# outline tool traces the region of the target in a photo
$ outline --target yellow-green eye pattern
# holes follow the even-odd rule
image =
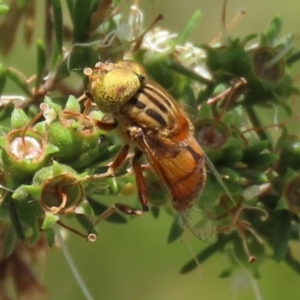
[[[110,63],[105,63],[100,65],[90,74],[88,74],[91,86],[90,90],[93,100],[97,105],[100,110],[106,113],[113,113],[117,111],[135,95],[140,88],[142,83],[141,81],[145,74],[145,70],[139,65],[130,61],[121,61],[118,63],[113,65]]]

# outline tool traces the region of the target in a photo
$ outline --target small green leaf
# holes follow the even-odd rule
[[[239,174],[230,168],[222,167],[218,169],[218,170],[224,179],[223,180],[224,183],[228,189],[231,195],[237,195],[241,194],[242,190],[240,184],[240,179],[241,181]]]
[[[17,238],[16,233],[13,226],[11,224],[7,229],[6,231],[4,240],[3,245],[2,253],[1,257],[6,258],[10,256],[10,255],[13,251],[15,247],[16,241],[17,243]]]
[[[180,64],[179,64],[172,60],[168,60],[163,64],[168,68],[169,68],[174,71],[185,76],[190,79],[197,82],[207,85],[211,83],[211,80],[208,79],[198,74],[192,70],[185,67]],[[207,98],[206,99],[207,101]]]
[[[289,250],[286,255],[284,260],[292,270],[294,270],[299,276],[300,274],[300,264],[299,262]]]
[[[297,51],[291,55],[286,59],[286,63],[287,67],[289,65],[291,65],[299,61],[300,59],[300,50],[298,51]]]
[[[106,182],[110,188],[111,188],[114,193],[117,193],[118,191],[118,186],[116,180],[116,178],[114,177],[110,177],[112,178],[107,178]]]
[[[63,20],[62,13],[61,0],[52,0],[53,13],[54,19],[54,29],[56,40],[57,49],[60,56],[62,54],[63,36]]]
[[[73,27],[74,27],[73,32],[73,41],[74,43],[78,42],[82,42],[85,41],[88,35],[88,31],[90,20],[91,11],[90,13],[91,0],[84,0],[86,1],[79,0],[75,0],[74,8]]]
[[[38,88],[43,80],[46,63],[46,51],[45,46],[42,40],[38,40],[37,43],[37,70],[35,84],[35,88]]]
[[[154,205],[150,207],[150,210],[152,214],[154,217],[155,218],[157,219],[159,217],[160,211],[159,207]]]
[[[5,136],[0,136],[0,146],[1,148],[5,148],[6,146],[6,141]]]
[[[19,200],[21,201],[27,199],[29,195],[27,190],[27,186],[26,185],[22,185],[20,186],[13,192],[12,197],[15,200]]]
[[[272,19],[265,32],[265,37],[268,45],[272,46],[274,44],[275,40],[278,36],[281,30],[282,26],[282,19],[277,15]]]
[[[17,212],[15,200],[11,199],[9,202],[9,210],[10,218],[16,234],[18,238],[22,241],[26,240],[25,239],[25,235],[22,224]]]
[[[198,254],[195,258],[191,260],[182,267],[180,271],[181,274],[186,274],[192,271],[198,267],[199,265],[203,263],[218,251],[221,251],[224,246],[236,236],[232,234],[230,235],[219,235],[218,238],[217,242],[207,247]]]
[[[242,157],[242,150],[236,147],[232,146],[228,146],[223,149],[223,160],[227,162],[225,163],[229,165],[234,163],[240,161]]]
[[[171,243],[178,239],[183,234],[184,230],[184,226],[181,225],[181,220],[179,216],[177,216],[173,221],[169,232],[167,242],[170,243]]]
[[[249,179],[253,182],[257,184],[267,183],[269,181],[268,177],[264,172],[255,170],[253,170],[250,165],[249,168],[245,169],[240,169],[236,170],[242,178],[243,177]]]
[[[255,168],[257,167],[261,169],[262,168],[266,168],[266,167],[271,165],[276,161],[277,157],[276,155],[269,153],[263,153],[259,155],[255,158],[256,159],[251,160],[251,168]]]
[[[10,8],[6,5],[2,4],[0,6],[0,15],[2,15],[6,13],[9,9]]]
[[[44,219],[41,227],[43,230],[46,229],[51,228],[59,219],[59,217],[58,216],[53,214],[49,212],[47,212],[45,213],[45,217]]]
[[[199,114],[202,114],[202,105],[204,105],[211,106],[207,104],[206,103],[207,99],[209,99],[212,95],[214,91],[214,84],[210,83],[210,84],[206,86],[203,90],[200,91],[197,97],[197,101],[198,105],[201,104],[201,111],[200,109]],[[210,117],[211,116],[207,117],[210,118]]]
[[[30,121],[28,117],[24,111],[20,108],[15,108],[13,112],[12,111],[11,122],[11,127],[16,129],[17,128],[21,128],[26,126],[29,122]]]
[[[232,274],[232,270],[231,269],[227,269],[225,270],[224,270],[220,273],[219,278],[227,278],[231,276]]]
[[[61,57],[61,51],[58,47],[57,42],[53,48],[51,55],[50,64],[50,69],[54,69],[57,70],[56,77],[58,82],[61,78],[62,79],[65,74],[61,75],[60,68],[57,67],[57,64]],[[66,60],[62,60],[64,61],[59,65],[61,66]]]
[[[192,271],[197,268],[199,264],[201,264],[211,257],[213,255],[219,250],[218,244],[216,243],[207,247],[196,256],[196,261],[195,259],[191,260],[182,267],[180,271],[180,274],[186,274]]]
[[[44,229],[43,233],[47,242],[48,246],[51,247],[54,245],[55,241],[55,230],[54,232],[53,228],[46,228],[48,229]]]
[[[45,96],[44,99],[44,103],[48,104],[50,108],[51,106],[52,110],[53,108],[54,110],[57,115],[61,113],[62,109],[63,108],[59,105],[53,102],[51,98],[47,96]]]
[[[23,185],[16,189],[12,196],[14,199],[19,200],[25,199],[29,195],[35,199],[40,199],[41,197],[42,188],[39,186],[25,185]]]
[[[277,203],[275,209],[274,207],[274,211],[277,211],[288,210],[288,207],[287,202],[284,197],[280,197],[280,198]]]
[[[288,168],[290,168],[294,170],[298,170],[300,167],[300,140],[299,136],[290,134],[289,135],[287,129],[286,129],[282,132],[282,136],[278,139],[276,149],[277,147],[277,152],[279,152],[278,162],[276,166],[277,171],[282,174],[286,172]]]
[[[66,0],[67,5],[71,19],[74,24],[74,0]]]
[[[38,202],[30,198],[28,198],[24,200],[16,200],[15,202],[15,206],[17,210],[20,219],[21,221],[32,229],[31,244],[32,245],[33,245],[38,241],[40,232],[40,229],[38,225],[38,219],[42,216],[43,212]]]
[[[25,78],[18,72],[11,68],[10,68],[6,70],[6,76],[16,84],[27,96],[31,97],[32,95],[31,90]]]
[[[257,37],[257,34],[250,34],[241,40],[241,44],[245,46],[247,45],[247,43],[251,41]]]
[[[193,30],[195,30],[195,29],[199,22],[201,18],[201,13],[200,11],[196,11],[188,21],[184,27],[180,32],[175,41],[175,45],[184,45],[187,41],[189,37]]]
[[[6,71],[4,67],[0,64],[0,96],[1,96],[5,87],[6,83]]]
[[[279,210],[281,211],[277,211],[274,215],[275,220],[274,223],[275,223],[274,230],[274,244],[273,242],[274,255],[277,262],[279,262],[283,260],[287,252],[289,245],[288,246],[289,241],[292,223],[292,217],[291,213],[287,210]]]
[[[81,108],[79,102],[78,102],[76,97],[72,95],[70,95],[67,100],[67,102],[65,108],[67,110],[69,110],[75,112],[80,112],[81,110]]]
[[[281,106],[285,112],[289,117],[292,117],[293,113],[293,111],[292,107],[285,103],[280,103]],[[295,95],[297,95],[300,93],[297,91],[295,91]]]
[[[83,43],[80,43],[82,44],[73,47],[71,53],[71,57],[68,59],[66,67],[69,72],[76,71],[77,71],[77,73],[81,75],[82,74],[82,70],[87,66],[93,66],[99,59],[99,57],[96,51],[94,51],[92,47]]]
[[[101,143],[99,146],[86,151],[82,154],[75,160],[74,161],[69,163],[72,168],[76,169],[80,169],[94,162],[94,161],[99,159],[105,161],[108,157],[109,159],[108,144],[106,143]]]
[[[267,149],[268,146],[270,142],[267,140],[263,140],[265,141],[259,141],[255,143],[254,143],[242,151],[243,153],[243,161],[250,159],[261,153],[263,150]]]
[[[65,174],[69,173],[73,175],[77,175],[76,171],[69,166],[67,165],[61,164],[56,161],[53,161],[53,165],[52,169],[54,178],[56,176],[62,175],[60,174]],[[51,171],[51,167],[47,167],[50,169]]]
[[[45,150],[45,155],[48,155],[46,156],[59,152],[60,150],[59,148],[51,144],[48,144]]]
[[[11,118],[11,115],[14,109],[14,107],[15,107],[13,102],[9,102],[5,107],[0,110],[0,121],[3,121],[8,119]]]
[[[252,61],[251,56],[244,48],[241,44],[239,39],[230,40],[230,44],[226,47],[222,47],[214,48],[207,45],[200,46],[205,50],[207,56],[206,63],[208,68],[211,73],[215,73],[214,79],[216,80],[220,79],[222,81],[223,79],[226,83],[226,78],[228,78],[228,74],[232,73],[233,76],[247,77],[251,71],[251,67]]]

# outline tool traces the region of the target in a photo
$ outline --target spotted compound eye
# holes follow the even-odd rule
[[[140,88],[145,74],[145,70],[142,67],[135,63],[130,61],[122,61],[115,65],[116,67],[106,72],[107,68],[107,64],[101,64],[95,70],[89,69],[85,70],[85,74],[90,77],[90,92],[94,101],[97,105],[99,109],[105,113],[113,113],[117,111],[135,95]]]

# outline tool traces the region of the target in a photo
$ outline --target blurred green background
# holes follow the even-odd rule
[[[81,275],[95,299],[113,299],[122,300],[133,299],[156,300],[169,299],[180,300],[207,299],[214,300],[241,299],[246,300],[253,299],[270,299],[275,300],[284,298],[290,300],[299,299],[300,289],[300,278],[283,263],[278,264],[268,261],[257,261],[263,278],[255,282],[247,277],[248,273],[243,269],[234,276],[226,279],[220,279],[219,275],[227,266],[226,258],[220,255],[214,257],[205,263],[197,270],[186,275],[180,275],[179,270],[192,257],[186,244],[179,241],[172,244],[167,244],[167,237],[172,218],[162,211],[158,221],[150,214],[131,220],[128,225],[117,225],[106,222],[99,224],[99,235],[96,243],[88,243],[74,235],[69,235],[67,244]],[[141,0],[140,5],[145,14],[145,24],[149,24],[161,12],[165,18],[158,24],[161,28],[174,32],[179,31],[191,15],[198,9],[202,11],[202,20],[197,30],[192,34],[192,42],[197,43],[207,43],[221,30],[221,24],[222,0],[151,1]],[[283,33],[300,33],[300,1],[295,0],[283,1],[261,0],[229,0],[227,7],[227,20],[231,19],[240,8],[246,9],[246,15],[228,34],[233,37],[262,32],[274,15],[279,14],[283,17],[284,23]],[[49,256],[45,259],[42,274],[44,282],[49,292],[49,298],[54,300],[67,299],[85,299],[70,270],[62,253],[59,249],[55,248],[50,250]],[[28,64],[28,61],[34,61],[35,53],[34,46],[25,53],[23,44],[20,40],[8,57],[1,57],[1,61],[7,66],[14,66],[23,71],[28,76],[36,70],[34,64]],[[192,240],[193,252],[198,253],[200,249],[207,246],[204,242]],[[256,288],[258,283],[261,298],[255,292]],[[124,1],[125,6],[131,5],[131,1]]]

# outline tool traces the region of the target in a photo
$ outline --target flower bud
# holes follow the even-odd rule
[[[60,115],[59,120],[53,122],[49,125],[48,134],[48,141],[58,147],[60,151],[56,154],[56,158],[63,161],[70,161],[76,159],[78,156],[87,151],[98,146],[99,134],[98,129],[90,118],[81,114],[70,111],[63,111]]]

